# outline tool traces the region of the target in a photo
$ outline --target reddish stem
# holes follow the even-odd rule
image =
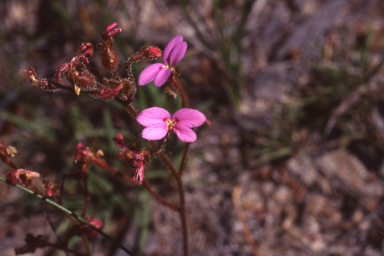
[[[189,149],[190,143],[186,143],[184,147],[182,159],[180,163],[179,170],[179,175],[182,176],[185,169],[186,165],[188,161],[187,154]]]
[[[144,181],[142,185],[145,189],[164,205],[168,207],[172,210],[174,211],[178,211],[178,208],[174,205],[170,203],[164,199],[150,188],[149,184],[146,178]],[[100,164],[99,166],[111,172],[116,175],[125,179],[136,185],[140,185],[141,184],[137,181],[124,174],[118,170],[114,168],[109,166],[106,163],[101,166]]]
[[[88,189],[88,187],[87,180],[89,179],[85,179],[83,180],[84,184],[84,189],[81,190],[83,190],[84,200],[83,210],[80,217],[85,218],[87,210],[88,204],[90,197]],[[80,188],[81,187],[80,185],[80,181],[79,184]]]
[[[168,202],[161,197],[151,189],[148,182],[146,178],[145,178],[142,185],[143,185],[144,189],[145,187],[149,193],[150,193],[158,200],[164,205],[171,209],[172,210],[178,212],[178,207]]]
[[[188,103],[185,97],[180,83],[177,78],[178,75],[174,70],[171,75],[172,75],[171,82],[171,83],[174,87],[180,96],[182,101],[182,107],[184,108],[188,108]]]

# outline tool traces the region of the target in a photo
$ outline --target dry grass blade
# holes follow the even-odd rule
[[[254,256],[259,256],[258,248],[253,238],[247,223],[246,220],[244,213],[241,206],[240,195],[241,197],[242,190],[240,186],[237,186],[233,191],[232,195],[232,199],[235,209],[237,215],[241,223],[243,228],[243,232],[247,242],[252,249],[253,253]]]
[[[372,95],[380,93],[383,89],[376,83],[374,78],[370,83],[362,85],[348,95],[339,105],[333,112],[329,120],[328,121],[323,133],[324,137],[328,137],[335,125],[340,116],[342,115],[349,109],[358,102],[361,97],[365,95]]]

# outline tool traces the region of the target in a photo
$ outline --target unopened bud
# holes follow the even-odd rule
[[[157,58],[161,56],[162,54],[161,50],[157,47],[153,46],[149,46],[146,50],[145,52],[147,57],[151,59]]]
[[[120,91],[121,87],[119,84],[119,86],[115,88],[111,88],[105,87],[101,90],[100,95],[101,95],[103,99],[111,98],[115,97]]]
[[[79,53],[84,55],[85,56],[92,57],[93,55],[93,47],[91,43],[89,42],[85,43],[84,43],[80,46]]]

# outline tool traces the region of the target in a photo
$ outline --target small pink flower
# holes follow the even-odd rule
[[[206,121],[206,117],[202,113],[197,110],[187,108],[183,108],[175,112],[172,118],[169,112],[162,108],[157,107],[153,107],[148,109],[143,110],[137,117],[137,121],[142,125],[146,127],[142,132],[142,137],[149,140],[159,140],[165,137],[169,131],[173,130],[181,141],[190,143],[195,141],[197,137],[195,133],[191,128],[197,127],[201,125]]]
[[[183,41],[183,36],[179,35],[170,40],[170,41],[165,48],[163,54],[163,59],[164,63],[156,63],[149,66],[143,70],[139,77],[138,82],[139,85],[145,85],[154,80],[155,87],[161,87],[167,80],[170,75],[172,70],[173,70],[175,65],[181,61],[184,56],[187,49],[187,43]]]

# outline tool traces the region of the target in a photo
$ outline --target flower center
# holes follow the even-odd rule
[[[165,65],[160,68],[167,69],[168,69],[172,71],[173,70],[174,70],[173,66],[171,65]]]
[[[171,131],[172,131],[177,122],[176,120],[170,120],[168,119],[164,122],[166,122],[168,130]]]

